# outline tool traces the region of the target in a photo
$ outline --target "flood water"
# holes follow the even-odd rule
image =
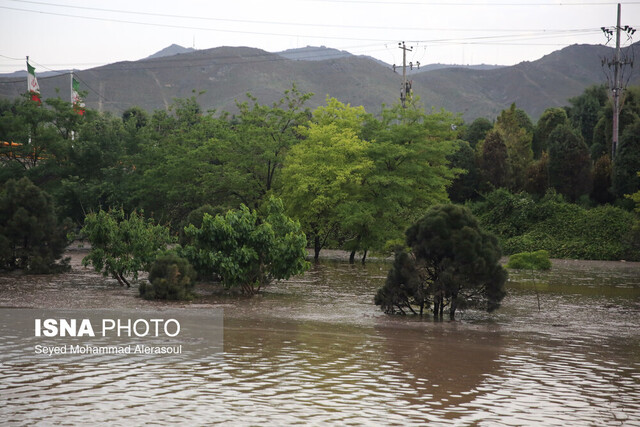
[[[135,289],[127,290],[90,273],[78,271],[62,276],[38,278],[17,276],[0,276],[0,307],[101,308],[115,305],[146,310],[161,310],[166,307],[192,311],[224,308],[224,353],[214,361],[190,364],[174,363],[149,364],[139,358],[112,363],[74,364],[25,359],[0,365],[0,418],[3,424],[173,424],[196,425],[217,423],[244,425],[640,425],[640,264],[557,261],[550,272],[537,274],[533,282],[528,274],[511,272],[507,295],[500,310],[491,314],[475,311],[460,312],[455,322],[385,316],[372,302],[376,290],[383,284],[389,265],[375,262],[365,266],[325,261],[301,277],[274,285],[263,294],[251,299],[204,294],[193,302],[166,304],[137,299]]]

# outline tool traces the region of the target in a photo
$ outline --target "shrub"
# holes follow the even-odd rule
[[[0,268],[10,270],[21,269],[34,273],[48,273],[62,269],[68,269],[67,261],[57,265],[56,261],[60,259],[68,242],[66,237],[68,230],[68,225],[60,224],[56,218],[54,205],[51,197],[25,177],[17,181],[12,179],[6,182],[0,194]]]
[[[148,277],[149,283],[141,283],[139,287],[140,296],[146,299],[184,300],[192,298],[192,290],[195,283],[196,273],[192,266],[186,259],[174,254],[168,254],[158,258],[151,266]]]
[[[523,252],[511,255],[506,266],[507,268],[529,270],[549,270],[551,267],[551,263],[548,251],[544,250],[540,250],[533,252]]]

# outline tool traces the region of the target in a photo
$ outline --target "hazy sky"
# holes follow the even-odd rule
[[[199,0],[168,1],[164,0],[44,0],[40,1],[0,0],[0,74],[25,69],[24,59],[27,54],[39,72],[49,69],[85,69],[117,61],[141,59],[173,43],[202,50],[220,46],[251,46],[274,52],[291,48],[322,45],[373,56],[392,64],[401,64],[402,54],[397,42],[404,41],[414,49],[408,55],[408,61],[423,63],[490,64],[512,65],[525,60],[535,60],[550,52],[572,44],[603,44],[607,41],[600,28],[616,26],[617,1],[597,0],[458,0],[451,1],[387,0],[235,0],[222,2]],[[640,29],[640,1],[622,1],[622,24]],[[640,39],[639,31],[634,40]]]

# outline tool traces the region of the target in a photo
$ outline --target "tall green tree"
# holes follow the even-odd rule
[[[637,172],[640,171],[640,117],[631,125],[627,126],[620,139],[619,149],[613,162],[612,181],[612,186],[614,194],[618,197],[624,197],[625,195],[634,193],[640,190],[640,177],[637,176]]]
[[[535,158],[540,158],[542,152],[548,150],[549,143],[548,139],[550,134],[557,126],[567,124],[568,118],[564,109],[555,107],[546,109],[538,121],[533,135],[532,148]]]
[[[508,162],[508,179],[507,184],[510,189],[516,191],[521,191],[524,187],[526,180],[526,173],[527,169],[533,160],[533,152],[531,147],[533,136],[533,126],[525,112],[517,108],[513,103],[508,110],[503,110],[496,120],[495,128],[500,134],[507,148]]]
[[[461,135],[460,138],[465,141],[469,143],[471,147],[475,149],[479,142],[483,141],[485,139],[486,135],[493,127],[493,123],[487,119],[483,117],[474,120],[465,130]]]
[[[603,108],[607,103],[608,97],[607,89],[605,85],[593,85],[584,90],[582,94],[569,100],[570,105],[567,109],[567,115],[572,125],[579,130],[586,144],[590,147],[593,143],[594,129],[601,116]]]
[[[506,186],[509,175],[508,151],[500,132],[494,131],[490,131],[487,135],[484,142],[478,147],[480,151],[479,156],[479,166],[481,177],[490,187],[497,188],[501,188]],[[481,187],[482,191],[488,189]]]
[[[567,197],[571,202],[575,202],[579,197],[590,192],[592,183],[590,154],[586,145],[579,132],[575,130],[569,125],[560,125],[549,135],[549,175],[550,185],[560,193]]]
[[[369,174],[374,163],[367,157],[368,143],[357,136],[358,122],[354,120],[364,108],[354,109],[332,100],[327,107],[319,107],[314,114],[314,123],[299,130],[304,136],[303,140],[291,148],[282,173],[283,179],[282,194],[290,213],[301,221],[313,241],[315,259],[317,260],[322,248],[330,237],[339,233],[340,229],[348,228],[343,221],[348,217],[346,203],[361,203],[362,184]]]
[[[291,89],[285,91],[283,98],[269,106],[260,104],[256,98],[247,93],[250,102],[237,103],[239,114],[233,122],[234,137],[229,144],[229,154],[224,172],[224,183],[235,198],[247,206],[258,207],[266,195],[279,189],[282,183],[279,176],[289,149],[301,139],[298,129],[309,121],[311,114],[303,105],[313,94],[300,92],[294,84]]]

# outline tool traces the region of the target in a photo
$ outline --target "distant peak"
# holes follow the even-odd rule
[[[173,56],[178,54],[189,53],[196,50],[192,48],[186,48],[176,44],[171,44],[171,45],[149,56],[144,59],[151,59],[164,57]]]

